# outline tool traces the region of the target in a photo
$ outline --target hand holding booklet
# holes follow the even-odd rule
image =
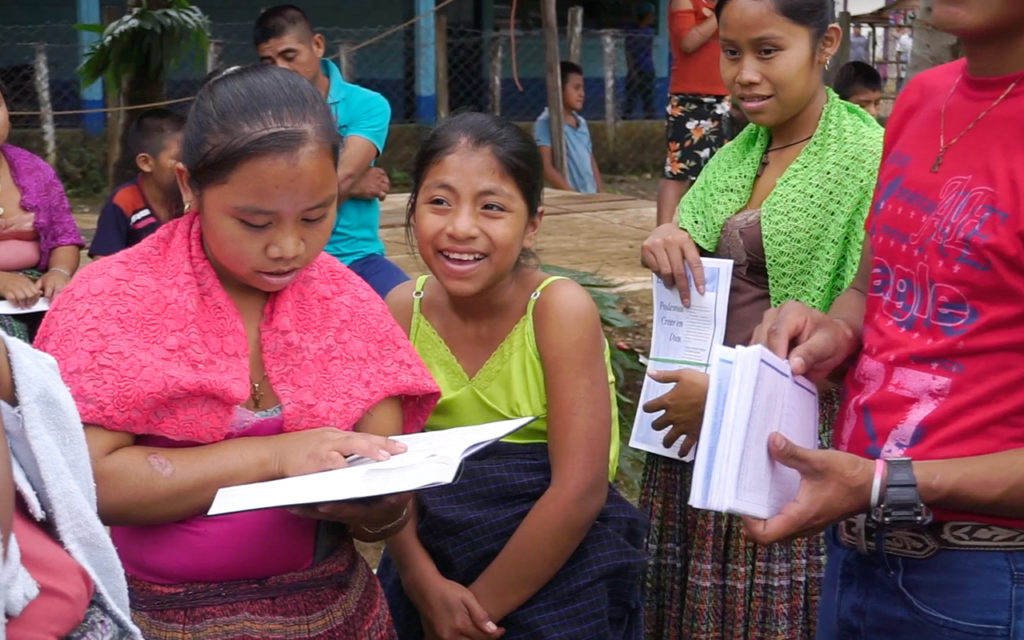
[[[814,384],[802,376],[793,376],[787,361],[775,355],[759,344],[747,347],[716,347],[712,355],[708,395],[697,450],[689,503],[692,507],[763,518],[775,516],[784,505],[796,497],[800,480],[799,472],[771,459],[768,450],[769,435],[776,430],[800,447],[818,448],[818,393]]]
[[[455,482],[463,459],[517,430],[536,418],[527,417],[464,427],[396,436],[391,438],[407,444],[407,451],[380,462],[356,456],[348,458],[346,467],[304,475],[219,489],[206,515],[216,515],[275,507],[356,499],[411,491]]]
[[[666,286],[657,275],[652,275],[653,311],[651,345],[646,371],[688,369],[704,373],[708,369],[713,346],[722,344],[724,336],[732,270],[732,260],[712,258],[701,258],[705,279],[705,294],[699,294],[688,270],[691,306],[684,308],[678,289]],[[669,448],[662,443],[667,431],[656,431],[651,424],[659,416],[642,410],[644,404],[670,391],[674,385],[658,382],[645,374],[629,444],[633,448],[679,460],[681,437]],[[692,451],[684,460],[692,460]]]

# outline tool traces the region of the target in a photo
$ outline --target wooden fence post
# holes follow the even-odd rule
[[[502,64],[504,43],[502,31],[495,32],[491,40],[489,74],[490,100],[490,111],[495,115],[501,115]]]
[[[562,175],[566,177],[566,155],[562,104],[559,51],[559,38],[555,0],[543,0],[542,9],[542,25],[545,49],[546,86],[551,138],[552,164]]]
[[[40,111],[40,121],[44,139],[46,160],[53,167],[56,163],[56,150],[55,127],[49,82],[49,76],[46,43],[36,43],[35,48],[34,75],[35,85]]]
[[[568,8],[567,30],[567,59],[576,64],[580,64],[581,58],[582,34],[583,10],[583,6],[573,6]]]
[[[447,39],[447,16],[439,10],[435,15],[435,63],[436,103],[437,119],[440,120],[447,117],[450,111]]]
[[[208,74],[220,68],[223,46],[223,41],[210,39],[209,44],[207,58],[206,70]]]
[[[350,50],[350,43],[346,42],[341,42],[338,49],[339,61],[339,67],[343,77],[348,82],[353,82],[355,79],[355,64],[354,55]]]
[[[605,98],[605,124],[607,141],[609,149],[609,156],[614,157],[617,122],[618,117],[615,80],[615,38],[616,32],[612,30],[602,30],[601,39],[603,54],[603,67]]]

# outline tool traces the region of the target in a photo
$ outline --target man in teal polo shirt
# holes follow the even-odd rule
[[[385,171],[371,165],[384,147],[390,121],[390,107],[384,97],[373,91],[345,81],[336,65],[323,57],[326,45],[323,35],[314,32],[305,12],[293,5],[278,5],[261,13],[254,27],[254,44],[261,61],[297,72],[316,87],[325,98],[335,118],[343,143],[338,169],[339,208],[334,230],[325,250],[336,257],[364,279],[383,298],[395,286],[409,277],[384,256],[384,246],[379,237],[380,200],[386,197],[390,184]]]

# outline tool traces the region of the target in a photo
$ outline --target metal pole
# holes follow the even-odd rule
[[[425,19],[418,20],[414,26],[415,58],[416,67],[415,72],[416,119],[420,124],[433,125],[437,117],[435,40],[435,21],[430,19],[429,12],[435,8],[435,0],[415,0],[414,5],[416,15],[422,15]]]
[[[104,107],[104,85],[101,79],[88,86],[80,86],[81,105],[82,109],[95,109]],[[100,0],[77,0],[77,22],[87,24],[97,24],[101,22]],[[86,132],[91,135],[98,135],[103,131],[106,120],[103,113],[88,113],[82,115],[82,123]],[[92,45],[99,40],[100,34],[84,30],[78,32],[79,52],[79,61],[83,62],[88,51]]]

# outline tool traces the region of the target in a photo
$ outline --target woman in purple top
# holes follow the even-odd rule
[[[71,214],[70,206],[61,183],[55,172],[44,160],[25,150],[6,143],[10,128],[9,112],[4,97],[4,89],[0,85],[0,297],[19,308],[30,308],[42,297],[50,299],[64,288],[79,265],[80,247],[84,246],[84,241]],[[42,314],[0,315],[0,329],[29,342]]]

